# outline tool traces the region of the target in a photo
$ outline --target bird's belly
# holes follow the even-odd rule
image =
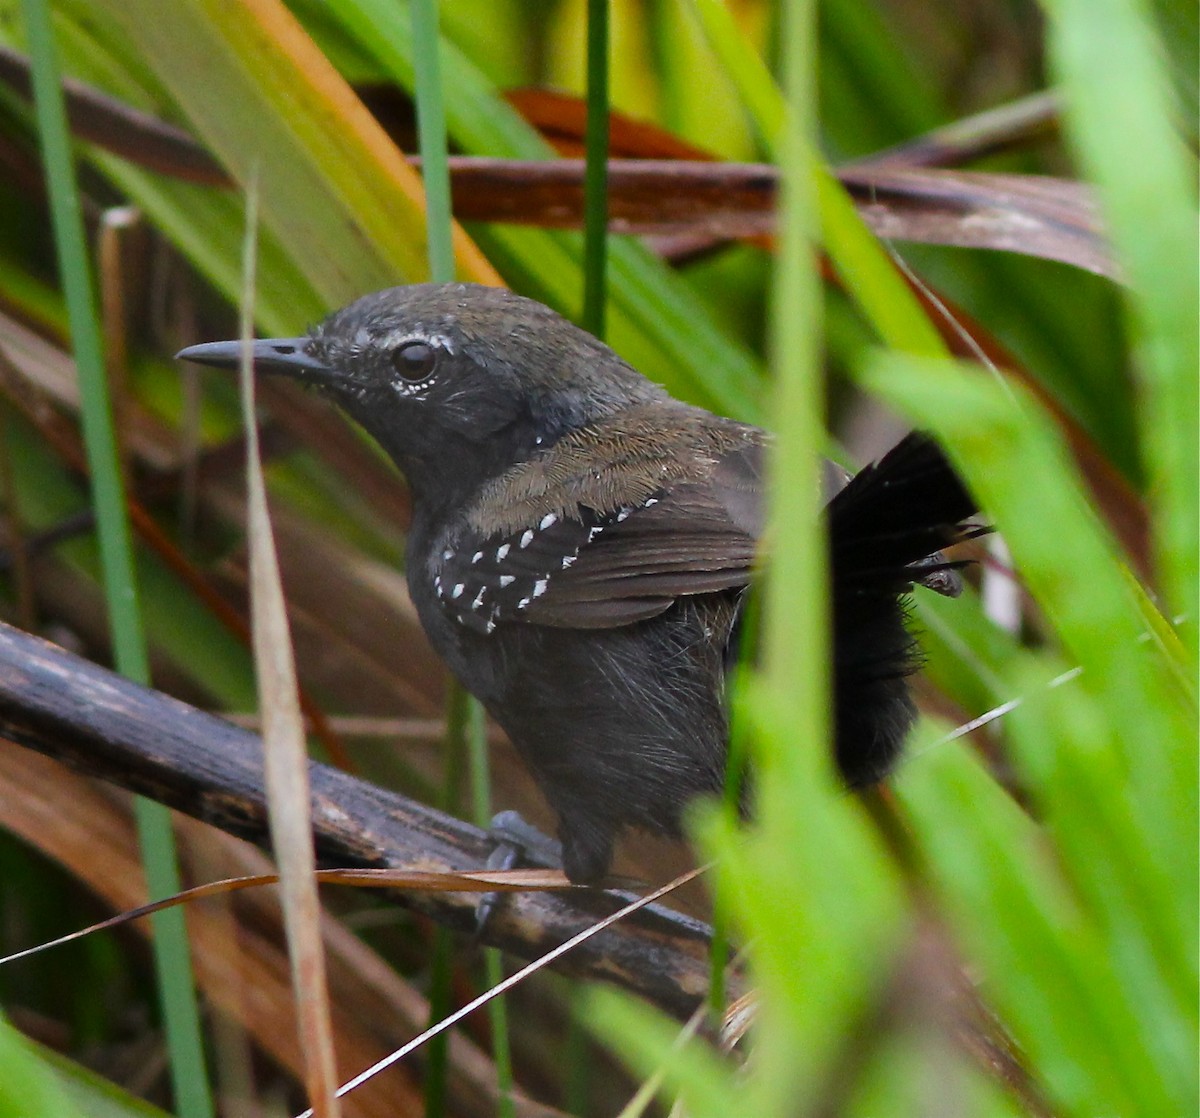
[[[734,611],[716,595],[679,602],[661,616],[622,628],[584,631],[514,623],[486,637],[450,623],[431,635],[454,672],[503,726],[564,822],[586,818],[618,825],[632,824],[667,834],[678,834],[682,808],[699,794],[720,792],[728,734],[723,691],[724,656]]]

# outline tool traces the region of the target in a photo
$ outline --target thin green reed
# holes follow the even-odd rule
[[[584,302],[581,319],[583,327],[601,339],[605,333],[606,277],[607,271],[607,167],[609,143],[609,75],[608,70],[609,24],[608,0],[588,0],[587,17],[587,116],[585,142]]]
[[[411,7],[413,35],[417,123],[426,206],[426,228],[429,277],[432,282],[443,283],[453,281],[455,273],[445,115],[439,59],[437,0],[413,0]]]
[[[48,3],[44,0],[24,0],[23,7],[32,60],[36,111],[50,195],[53,231],[79,380],[82,421],[95,510],[111,636],[117,670],[137,682],[149,685],[150,674],[137,590],[133,557],[80,202],[75,178]],[[183,910],[175,908],[154,915],[154,955],[177,1107],[183,1118],[212,1118],[213,1106],[206,1073],[199,1017]],[[169,809],[139,796],[134,809],[150,897],[158,898],[178,892],[181,887]]]

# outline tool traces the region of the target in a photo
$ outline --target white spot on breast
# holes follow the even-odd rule
[[[519,547],[523,549],[527,547],[532,542],[534,535],[534,531],[531,529],[527,529],[522,535],[519,542]]]
[[[443,560],[448,561],[452,559],[454,555],[454,551],[448,547],[447,549],[443,550],[442,555]]]
[[[540,529],[544,530],[549,528],[555,524],[558,518],[556,514],[550,513],[544,516],[540,522]]]

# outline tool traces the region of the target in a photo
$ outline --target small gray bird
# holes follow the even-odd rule
[[[764,459],[770,441],[764,431],[677,401],[593,337],[537,302],[491,287],[455,284],[398,287],[363,297],[329,317],[307,337],[254,342],[256,368],[293,377],[326,393],[378,440],[410,481],[414,509],[407,554],[408,586],[424,629],[453,672],[506,731],[559,817],[564,872],[574,882],[596,882],[609,870],[615,837],[628,826],[677,837],[687,802],[722,790],[728,733],[724,680],[739,651],[739,632],[764,521]],[[975,504],[936,446],[924,435],[911,434],[876,464],[851,478],[831,463],[825,468],[832,616],[836,764],[850,787],[873,783],[888,773],[915,715],[906,679],[918,665],[914,642],[906,627],[906,595],[915,582],[954,595],[960,583],[939,550],[974,533]],[[178,356],[202,364],[236,367],[239,342],[192,345]]]

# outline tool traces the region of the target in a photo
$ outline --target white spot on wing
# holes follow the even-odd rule
[[[505,543],[499,546],[496,553],[496,559],[501,562],[507,555],[511,549],[511,543]]]
[[[550,513],[544,516],[540,522],[540,529],[544,530],[549,528],[555,524],[558,518],[556,514]]]
[[[456,599],[461,596],[465,589],[465,583],[457,583],[451,592],[451,598]]]
[[[522,535],[518,546],[523,549],[527,547],[532,542],[534,535],[534,531],[531,529],[527,529]]]
[[[548,579],[543,578],[536,581],[534,587],[532,597],[536,598],[545,593],[548,587]]]
[[[507,587],[515,581],[515,576],[507,575],[501,575],[499,579],[500,586],[503,588]]]

